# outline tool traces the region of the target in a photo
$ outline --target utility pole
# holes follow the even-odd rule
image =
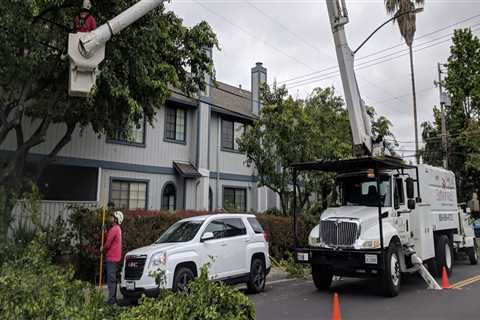
[[[438,86],[439,90],[439,94],[441,110],[441,135],[443,154],[443,167],[448,170],[448,160],[447,137],[446,126],[445,111],[445,107],[448,103],[448,98],[447,93],[443,91],[442,82],[442,64],[438,62],[438,81],[434,81],[434,84]]]

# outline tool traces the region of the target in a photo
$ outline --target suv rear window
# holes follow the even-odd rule
[[[253,230],[256,234],[263,234],[264,232],[263,228],[262,227],[256,218],[247,218],[247,219]]]

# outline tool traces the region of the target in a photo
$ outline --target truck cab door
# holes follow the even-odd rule
[[[409,225],[410,209],[408,209],[406,202],[404,186],[404,180],[400,177],[395,177],[393,181],[394,186],[393,190],[394,208],[394,214],[392,218],[392,222],[398,232],[399,236],[403,243],[409,242],[410,227]]]

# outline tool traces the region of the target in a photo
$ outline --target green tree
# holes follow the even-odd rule
[[[472,34],[470,29],[455,30],[452,40],[453,44],[450,50],[450,56],[448,60],[448,71],[443,83],[451,98],[451,105],[445,106],[446,124],[448,135],[448,156],[449,169],[454,171],[456,175],[459,200],[464,201],[468,200],[472,191],[480,186],[479,172],[480,158],[480,141],[478,137],[480,133],[479,117],[480,113],[480,40]],[[434,107],[434,121],[422,124],[423,130],[423,137],[426,143],[423,155],[426,162],[440,167],[442,158],[441,130],[440,111]]]
[[[261,110],[259,119],[249,128],[239,141],[240,150],[247,155],[247,164],[255,166],[258,172],[258,186],[266,186],[278,194],[280,199],[283,214],[288,215],[291,210],[291,200],[293,193],[291,186],[294,178],[300,181],[300,185],[296,191],[299,209],[311,206],[310,199],[314,196],[323,209],[327,206],[327,200],[333,184],[333,175],[322,173],[303,172],[293,178],[293,172],[290,168],[291,164],[298,162],[310,161],[318,159],[344,159],[352,156],[352,140],[349,119],[342,98],[335,95],[333,88],[318,88],[314,90],[307,100],[296,100],[289,96],[285,88],[275,86],[271,89],[267,87],[264,92],[263,99],[264,105]],[[372,107],[370,112],[375,134],[386,136],[393,136],[390,130],[391,123],[384,117],[376,118]]]
[[[418,142],[417,108],[416,107],[416,93],[415,86],[414,67],[412,46],[416,29],[416,13],[413,11],[419,6],[423,6],[425,0],[384,0],[385,7],[388,14],[392,15],[396,19],[392,20],[398,24],[400,32],[406,43],[409,49],[411,75],[413,99],[414,122],[415,130],[415,139],[417,162],[419,158],[418,151],[419,151]]]
[[[0,98],[0,146],[5,143],[7,136],[14,137],[16,145],[0,163],[0,184],[18,193],[25,178],[37,178],[42,170],[70,140],[74,131],[82,128],[91,127],[98,134],[114,133],[115,129],[140,122],[144,118],[151,124],[158,110],[170,95],[170,87],[175,87],[190,95],[205,88],[204,75],[213,73],[213,63],[204,48],[217,46],[216,36],[205,21],[191,28],[185,27],[181,19],[161,6],[116,36],[107,44],[105,61],[101,64],[94,94],[88,99],[74,98],[67,96],[68,74],[69,63],[66,57],[68,33],[82,0],[5,0],[0,2],[0,22],[3,30],[0,34]],[[49,154],[40,161],[33,172],[26,172],[26,159],[32,148],[45,142],[47,132],[54,124],[57,131],[62,129],[63,137],[55,142]],[[107,0],[94,2],[93,12],[99,26],[138,1],[134,0]]]

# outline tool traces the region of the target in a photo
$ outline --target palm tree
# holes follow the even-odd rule
[[[414,12],[417,6],[423,6],[425,0],[384,0],[384,2],[387,13],[394,17],[394,23],[397,22],[401,34],[409,48],[411,75],[413,99],[414,122],[415,128],[415,153],[418,164],[419,161],[418,129],[417,120],[416,96],[413,60],[412,46],[416,28],[416,13]],[[407,12],[412,12],[408,14]]]

